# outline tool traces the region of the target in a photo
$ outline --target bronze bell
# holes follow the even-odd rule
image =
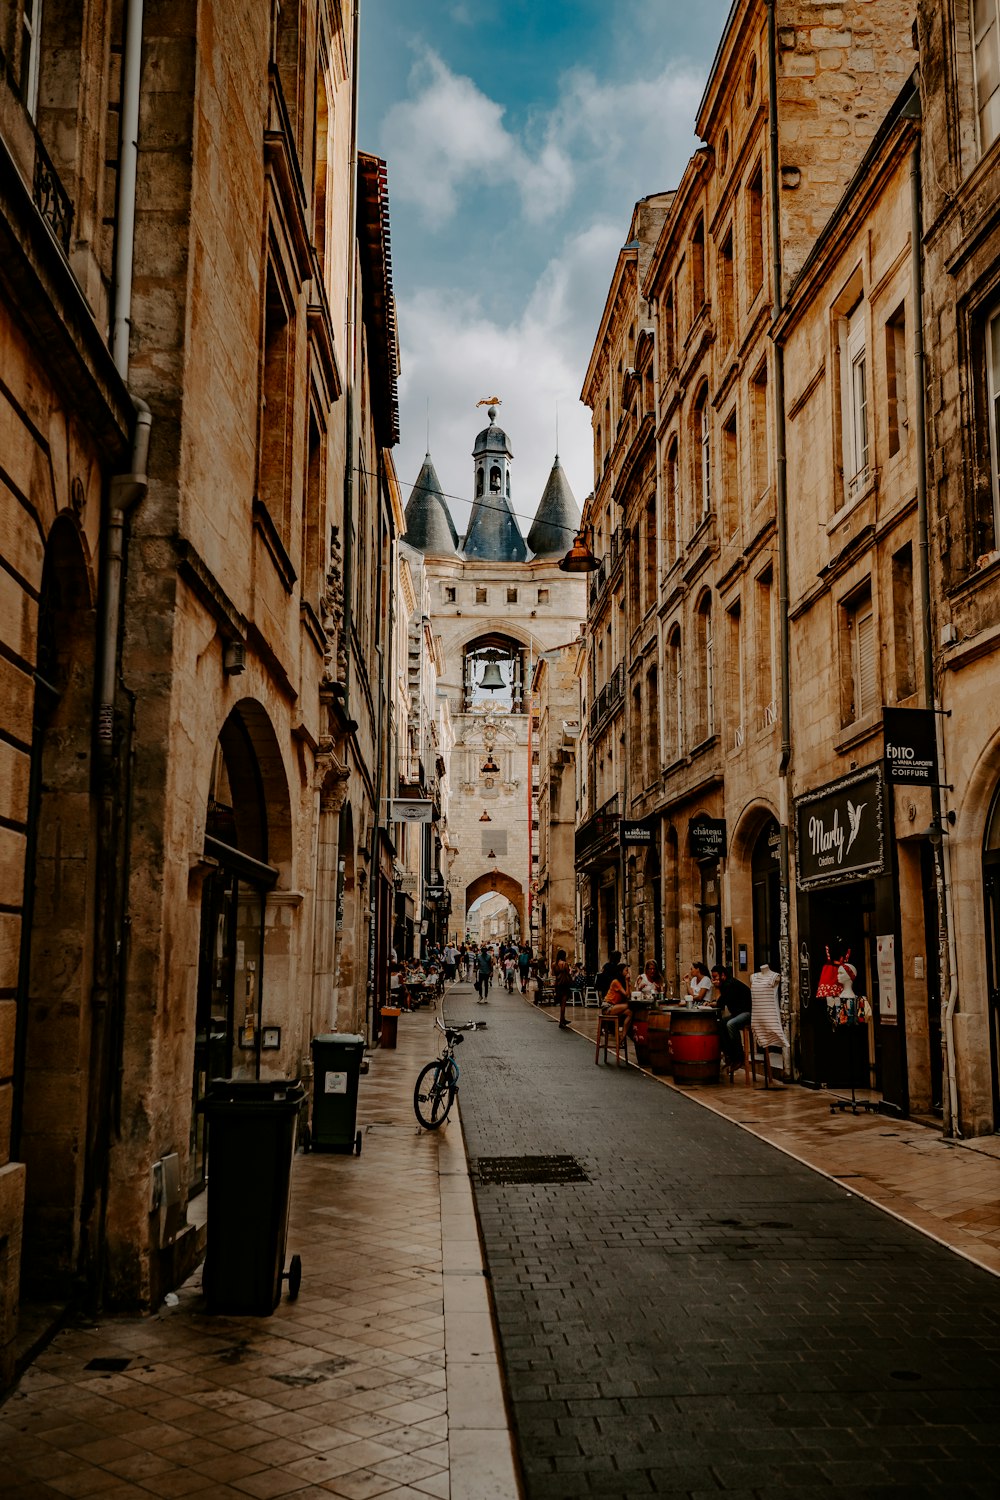
[[[483,689],[490,691],[501,690],[506,687],[499,665],[497,661],[491,661],[486,664],[484,673],[479,685]]]
[[[560,570],[570,573],[585,573],[595,571],[600,565],[592,551],[585,532],[580,532],[575,536],[573,544],[570,550],[558,564]]]

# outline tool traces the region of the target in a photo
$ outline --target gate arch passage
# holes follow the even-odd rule
[[[517,880],[501,871],[487,871],[472,881],[465,889],[465,913],[483,895],[495,893],[506,897],[514,907],[517,913],[522,935],[525,931],[524,887]]]

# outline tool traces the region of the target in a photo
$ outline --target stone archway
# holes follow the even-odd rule
[[[467,913],[472,904],[483,895],[494,893],[505,896],[514,907],[518,917],[522,934],[526,932],[525,923],[524,887],[517,880],[501,871],[487,871],[477,877],[465,888],[465,912]]]

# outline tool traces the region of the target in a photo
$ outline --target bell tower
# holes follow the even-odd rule
[[[511,497],[511,473],[512,453],[506,433],[496,425],[497,409],[495,403],[488,407],[489,426],[478,434],[473,451],[474,467],[474,499],[479,500],[491,498],[495,501],[501,496],[509,502]]]

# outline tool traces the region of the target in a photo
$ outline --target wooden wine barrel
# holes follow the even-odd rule
[[[646,1039],[648,1065],[654,1073],[666,1073],[670,1071],[670,1039],[671,1017],[668,1012],[651,1011],[648,1017]]]
[[[717,1083],[719,1078],[720,1045],[717,1017],[714,1010],[682,1007],[673,1007],[670,1014],[671,1021],[670,1042],[673,1078],[679,1082]]]

